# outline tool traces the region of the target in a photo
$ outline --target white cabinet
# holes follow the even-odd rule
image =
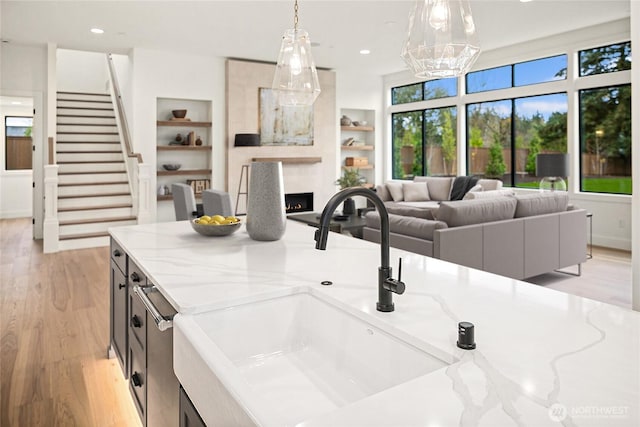
[[[340,129],[340,150],[341,164],[343,169],[348,168],[358,169],[361,175],[366,178],[367,186],[373,186],[375,182],[375,110],[357,109],[341,109],[341,120],[345,116],[352,120],[349,126],[341,124]]]

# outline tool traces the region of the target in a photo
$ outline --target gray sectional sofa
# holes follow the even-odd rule
[[[556,192],[519,195],[498,195],[494,197],[476,198],[458,201],[442,201],[437,208],[423,208],[412,206],[391,206],[390,219],[390,244],[394,247],[517,279],[527,278],[562,268],[580,264],[586,260],[586,210],[569,207],[567,192]],[[366,240],[380,242],[379,217],[378,212],[367,213],[363,236]]]

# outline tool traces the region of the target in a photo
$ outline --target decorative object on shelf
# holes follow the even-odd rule
[[[405,43],[401,55],[413,73],[420,78],[443,78],[461,76],[468,72],[478,57],[480,52],[475,26],[468,0],[416,0],[415,6],[409,17],[409,26]]]
[[[240,221],[232,223],[215,225],[211,224],[200,224],[195,222],[199,219],[194,219],[190,221],[190,222],[193,229],[200,234],[206,236],[226,236],[231,234],[238,230],[242,226]]]
[[[157,194],[161,196],[167,195],[171,194],[167,185],[160,185],[158,188]]]
[[[536,176],[542,177],[540,184],[540,191],[567,191],[566,181],[563,178],[568,176],[569,172],[569,161],[567,153],[542,153],[537,155],[536,160]]]
[[[195,145],[198,146],[202,146],[203,142],[200,136],[197,136],[197,137],[195,141]]]
[[[189,120],[191,119],[186,119],[187,110],[185,109],[181,109],[179,110],[172,110],[172,115],[174,116],[170,119],[173,120]]]
[[[368,122],[366,121],[352,121],[353,125],[357,127],[362,127],[366,126]]]
[[[275,96],[275,91],[268,88],[259,88],[260,109],[260,145],[299,145],[308,146],[313,145],[314,139],[314,122],[313,107],[308,105],[295,107],[289,106],[279,106],[276,101]]]
[[[260,146],[260,134],[253,134],[247,133],[245,134],[236,134],[234,141],[234,146]]]
[[[176,171],[180,169],[181,165],[182,164],[176,163],[171,163],[167,164],[163,164],[162,166],[165,170],[170,171]]]
[[[350,126],[352,125],[352,121],[348,116],[344,115],[343,115],[340,120],[341,127],[342,126]]]
[[[283,37],[272,85],[272,89],[277,90],[277,104],[292,106],[312,106],[321,91],[317,72],[311,52],[311,45],[308,33],[304,30],[298,28],[298,0],[294,2],[294,28],[285,31]]]
[[[335,184],[339,186],[341,190],[352,187],[358,187],[365,183],[366,179],[360,175],[359,169],[347,169],[343,171],[343,175],[338,179],[336,180]],[[343,215],[352,215],[356,213],[355,202],[352,198],[346,198],[343,203]]]
[[[354,138],[352,137],[351,137],[346,140],[345,141],[343,145],[346,146],[351,146],[356,142]]]
[[[367,166],[368,164],[368,158],[366,157],[346,157],[345,160],[345,166]]]
[[[253,162],[251,165],[247,212],[247,231],[252,239],[260,241],[272,241],[280,239],[284,234],[286,227],[285,203],[282,166],[282,162]]]
[[[176,143],[177,142],[180,142],[180,144],[183,140],[182,134],[178,133],[175,138]]]
[[[203,193],[201,192],[210,188],[210,180],[208,179],[190,179],[188,180],[187,181],[187,185],[191,186],[194,192],[194,194],[200,194]]]

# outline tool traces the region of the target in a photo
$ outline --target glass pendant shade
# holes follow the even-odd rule
[[[317,72],[311,52],[310,40],[307,31],[300,29],[289,29],[284,32],[272,86],[276,93],[277,104],[289,106],[297,106],[312,105],[321,92]]]
[[[407,38],[404,45],[401,56],[415,75],[420,78],[441,78],[461,76],[468,72],[479,55],[480,50],[470,6],[468,0],[416,0],[415,6],[409,17],[409,24]]]

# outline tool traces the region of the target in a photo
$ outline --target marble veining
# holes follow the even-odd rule
[[[448,366],[300,422],[300,426],[575,426],[640,426],[640,313],[392,248],[391,265],[396,266],[399,255],[403,258],[403,280],[407,286],[405,294],[394,297],[395,313],[376,312],[378,245],[335,234],[329,239],[327,252],[314,250],[313,228],[289,221],[282,239],[270,243],[251,240],[244,229],[224,238],[206,238],[195,233],[186,221],[112,228],[110,232],[179,312],[178,319],[256,298],[260,295],[306,287],[362,314],[399,337],[448,362]],[[469,321],[475,323],[477,350],[465,351],[456,347],[458,321]],[[184,385],[204,418],[215,416],[207,412],[206,390],[195,384]],[[253,418],[259,425],[280,425],[277,413],[273,417]],[[221,373],[220,380],[229,388],[240,386]],[[321,280],[332,280],[333,286],[320,286]],[[237,402],[248,407],[261,402]]]

